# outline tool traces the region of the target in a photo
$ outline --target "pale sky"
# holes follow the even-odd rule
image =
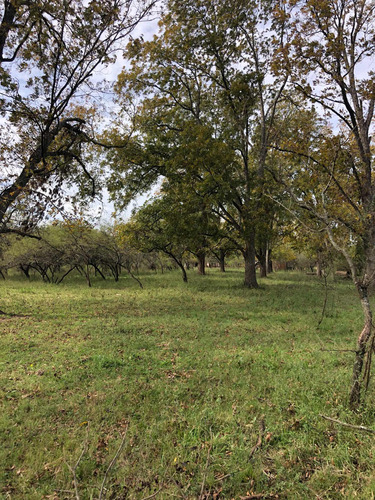
[[[95,202],[91,204],[90,213],[95,217],[100,216],[99,220],[99,224],[111,223],[112,215],[114,212],[114,207],[113,203],[109,201],[109,195],[106,189],[103,190],[103,203]],[[145,41],[150,41],[157,32],[158,30],[158,19],[155,18],[150,21],[141,21],[132,33],[132,37],[135,38],[142,36]],[[126,61],[122,56],[121,51],[118,54],[116,63],[105,69],[100,72],[101,76],[104,76],[108,81],[115,82],[119,74],[126,65]],[[131,203],[126,211],[122,215],[123,218],[130,217],[132,211],[135,207],[143,204],[146,200],[148,196],[143,196],[138,198]]]

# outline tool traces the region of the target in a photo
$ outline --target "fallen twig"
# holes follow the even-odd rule
[[[320,351],[327,352],[348,352],[355,353],[358,352],[354,349],[327,349],[321,348]]]
[[[368,428],[364,426],[360,426],[354,425],[340,421],[336,419],[331,418],[321,414],[319,414],[319,416],[326,420],[336,423],[342,426],[356,430],[358,430],[375,434],[375,430]]]
[[[265,431],[265,425],[264,414],[261,418],[259,426],[260,429],[258,438],[256,443],[251,450],[249,456],[249,460],[252,458],[255,453],[262,445],[263,436]]]
[[[28,314],[23,314],[11,313],[0,310],[0,317],[1,315],[2,319],[11,318],[26,318],[32,316]]]
[[[279,496],[277,495],[270,494],[264,493],[260,493],[258,494],[249,495],[245,496],[240,496],[240,499],[243,500],[262,499],[268,499],[279,498]]]
[[[229,477],[233,475],[234,474],[236,473],[234,472],[230,473],[229,473],[216,479],[215,478],[215,482],[220,482]]]
[[[161,492],[162,488],[160,488],[160,489],[151,495],[144,498],[141,500],[149,500],[155,497]]]
[[[66,464],[70,470],[73,476],[74,492],[75,492],[76,500],[80,500],[80,498],[78,490],[78,484],[77,480],[76,471],[83,457],[87,450],[88,442],[88,438],[87,436],[80,455],[74,467],[71,467],[66,461]]]
[[[106,471],[103,479],[99,495],[99,500],[102,500],[106,482],[109,474],[111,470],[115,464],[121,451],[122,451],[123,447],[124,446],[127,433],[129,426],[129,424],[127,424],[122,440],[119,447],[116,452]]]
[[[203,477],[203,479],[200,493],[199,500],[203,499],[204,488],[205,486],[206,476],[209,464],[211,450],[212,448],[212,441],[208,451],[206,463],[204,472]]]

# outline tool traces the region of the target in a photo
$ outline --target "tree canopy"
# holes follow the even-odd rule
[[[116,53],[137,24],[148,14],[154,2],[150,1],[139,3],[132,0],[112,0],[101,2],[76,0],[72,1],[62,0],[34,2],[13,0],[3,2],[1,14],[0,35],[1,92],[0,109],[3,122],[0,138],[1,157],[0,200],[0,232],[17,231],[25,233],[43,217],[46,208],[52,204],[61,204],[61,187],[65,184],[79,187],[81,196],[95,193],[97,181],[90,155],[92,146],[99,144],[95,137],[100,130],[96,116],[98,98],[103,98],[106,87],[105,81],[99,77],[98,71],[115,62]]]

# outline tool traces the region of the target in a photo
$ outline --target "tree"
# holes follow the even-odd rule
[[[299,2],[290,2],[296,5],[295,20],[296,30],[293,43],[289,49],[295,63],[292,78],[295,87],[313,103],[317,103],[336,123],[334,133],[326,125],[318,144],[311,139],[312,135],[299,127],[295,128],[294,147],[284,143],[284,151],[294,151],[299,157],[299,183],[308,176],[307,186],[314,185],[313,189],[298,188],[294,197],[299,204],[321,221],[334,248],[345,257],[361,302],[364,314],[364,326],[358,338],[350,397],[350,407],[357,408],[361,400],[361,388],[363,384],[368,385],[372,352],[374,348],[374,334],[372,326],[372,312],[369,300],[369,288],[375,279],[375,190],[372,171],[373,155],[370,132],[374,113],[375,97],[374,74],[366,63],[375,51],[375,2],[371,0],[327,0],[320,2],[306,0]],[[351,249],[354,243],[360,250],[361,260],[353,259]],[[290,57],[286,63],[291,66]]]
[[[95,77],[95,72],[114,62],[119,46],[132,31],[139,21],[145,17],[155,2],[151,0],[141,3],[131,0],[82,1],[53,0],[46,2],[15,1],[4,1],[1,12],[0,35],[0,53],[2,98],[0,108],[5,124],[1,127],[0,150],[3,165],[0,182],[0,232],[17,231],[23,235],[42,218],[46,207],[61,200],[60,191],[64,183],[81,186],[81,195],[96,192],[96,181],[94,173],[90,173],[86,163],[89,145],[97,144],[90,128],[94,123],[95,99],[105,87]]]
[[[131,220],[122,227],[121,234],[121,240],[137,250],[150,253],[156,251],[165,253],[178,266],[182,272],[183,281],[187,283],[188,279],[184,264],[184,257],[188,251],[186,243],[186,226],[181,232],[181,225],[185,224],[184,218],[181,218],[177,207],[172,206],[165,198],[159,198],[150,203],[145,205],[133,216]]]
[[[236,247],[233,243],[230,238],[230,227],[223,223],[219,223],[217,229],[214,234],[210,238],[210,252],[215,258],[218,262],[220,267],[220,271],[225,273],[225,259],[231,254],[238,251]]]
[[[264,189],[268,182],[265,166],[272,127],[277,107],[288,77],[277,73],[273,63],[277,52],[283,47],[286,30],[287,16],[281,16],[273,1],[262,3],[243,0],[234,1],[229,12],[227,5],[210,0],[188,1],[171,0],[161,22],[160,35],[151,42],[133,41],[128,52],[133,64],[132,70],[122,72],[117,87],[120,98],[127,109],[129,100],[140,103],[135,123],[138,132],[129,148],[131,160],[112,159],[114,170],[110,186],[114,193],[118,190],[126,191],[121,200],[127,202],[134,195],[147,190],[163,175],[170,181],[184,182],[190,188],[190,181],[194,178],[194,189],[203,197],[210,197],[212,210],[233,228],[232,239],[243,255],[245,264],[245,286],[258,287],[255,264],[257,224],[262,214],[269,215],[262,209]],[[274,21],[271,26],[266,27],[266,16],[271,16]],[[273,84],[266,83],[266,78],[271,79]]]
[[[8,244],[7,249],[4,253],[3,258],[3,263],[7,269],[14,268],[20,270],[29,280],[32,273],[38,273],[45,282],[52,283],[59,283],[76,267],[67,261],[63,241],[63,231],[58,227],[52,225],[39,229],[40,239],[32,238],[28,238],[26,241],[18,235],[11,234],[6,237]],[[65,267],[69,267],[66,273]],[[63,276],[60,275],[63,271]]]

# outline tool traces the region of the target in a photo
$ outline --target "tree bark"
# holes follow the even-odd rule
[[[73,267],[72,267],[66,272],[64,274],[57,282],[57,284],[63,283],[62,282],[69,273],[75,269],[76,269],[76,266],[75,266]]]
[[[86,271],[84,271],[85,276],[88,287],[89,287],[93,286],[91,285],[90,274],[89,266],[87,265],[86,267]]]
[[[158,255],[158,258],[161,270],[161,274],[164,274],[164,268],[162,260]]]
[[[187,274],[183,265],[184,264],[180,265],[180,268],[182,272],[183,276],[183,280],[184,282],[188,282]]]
[[[272,250],[268,249],[267,248],[266,260],[267,270],[267,274],[269,274],[273,272],[273,264],[271,258],[271,254]]]
[[[267,255],[265,250],[264,252],[262,248],[262,251],[258,254],[258,258],[260,266],[260,277],[263,278],[267,277]]]
[[[166,250],[163,250],[168,256],[172,258],[181,270],[182,272],[183,280],[184,282],[188,282],[187,274],[184,266],[183,262],[178,259],[174,254]]]
[[[322,270],[320,261],[318,260],[316,263],[316,274],[318,277],[322,277]]]
[[[206,273],[205,269],[206,259],[206,255],[204,251],[197,253],[198,263],[198,274],[203,275],[207,274]]]
[[[333,237],[331,230],[327,228],[329,238],[334,248],[343,254],[346,259],[349,266],[352,278],[358,292],[364,315],[364,326],[358,338],[352,376],[352,384],[349,399],[349,405],[352,410],[357,410],[361,402],[361,393],[364,380],[366,389],[370,379],[371,359],[374,348],[374,339],[372,319],[372,312],[368,293],[370,285],[373,283],[375,272],[375,228],[372,220],[372,223],[367,232],[368,237],[365,241],[365,262],[366,260],[365,271],[362,280],[358,279],[355,263],[345,248],[339,246]],[[362,375],[363,369],[365,369],[364,375]]]
[[[319,250],[317,253],[316,270],[316,274],[318,277],[322,277],[322,260],[321,253]]]
[[[225,272],[225,251],[221,249],[220,248],[219,254],[219,258],[218,258],[220,269],[221,272]]]
[[[99,267],[93,264],[90,264],[94,267],[95,271],[95,274],[98,273],[104,281],[106,279],[105,275],[102,272],[99,268]]]
[[[19,267],[22,272],[23,272],[27,279],[30,279],[30,274],[29,272],[30,268],[31,267],[27,266],[20,265]]]
[[[350,393],[349,403],[351,409],[357,409],[361,401],[362,375],[364,365],[367,353],[367,362],[371,361],[372,342],[370,342],[372,331],[372,312],[368,295],[368,287],[361,284],[357,284],[357,288],[359,293],[364,314],[364,325],[361,333],[358,338],[352,378],[352,385]],[[370,365],[366,368],[370,371]],[[367,375],[369,377],[369,371]]]
[[[270,241],[266,240],[261,245],[256,255],[258,259],[260,266],[260,277],[264,278],[267,277],[268,273],[272,272],[272,262],[270,259],[271,251],[269,248],[269,242]]]
[[[242,251],[245,263],[245,269],[244,286],[248,288],[257,288],[259,287],[256,276],[255,253],[255,249],[254,238],[249,238],[245,243],[245,247]]]

